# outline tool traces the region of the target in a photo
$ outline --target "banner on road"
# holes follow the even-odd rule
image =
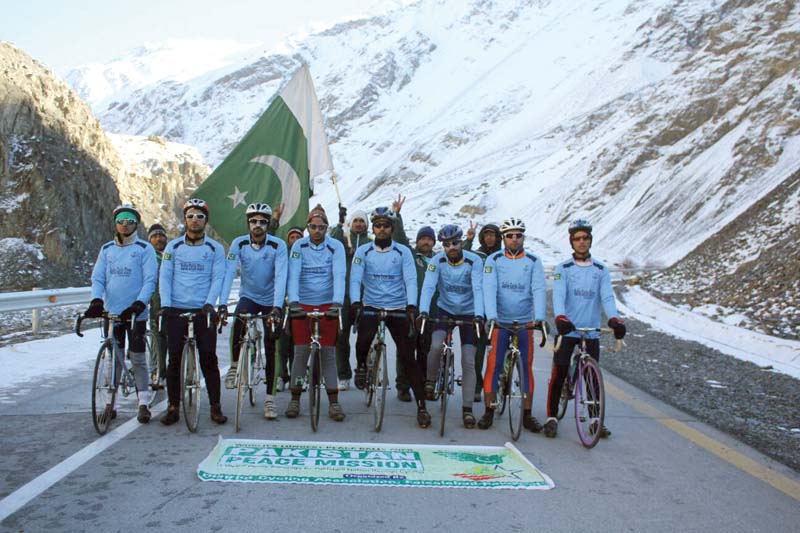
[[[210,454],[198,467],[197,476],[204,481],[263,483],[283,483],[404,486],[458,488],[521,489],[547,490],[554,487],[552,480],[533,465],[509,442],[503,447],[344,443],[340,442],[298,442],[240,439],[220,439]]]

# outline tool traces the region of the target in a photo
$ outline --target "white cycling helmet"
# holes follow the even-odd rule
[[[269,221],[273,215],[271,207],[267,204],[263,203],[252,203],[247,207],[246,211],[246,215],[247,219],[248,219],[255,215],[264,215]]]
[[[522,220],[515,217],[511,217],[504,220],[500,226],[500,230],[502,234],[512,231],[518,231],[524,233],[526,229],[525,223]]]

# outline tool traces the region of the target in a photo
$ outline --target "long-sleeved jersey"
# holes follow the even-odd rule
[[[185,235],[168,242],[163,254],[159,278],[159,287],[162,307],[174,307],[180,309],[200,309],[206,304],[216,305],[225,275],[225,254],[222,245],[205,235],[203,245],[187,245]]]
[[[248,234],[237,238],[232,241],[226,261],[226,272],[220,295],[220,304],[227,304],[237,270],[241,271],[240,297],[247,298],[263,306],[283,307],[287,276],[287,266],[288,258],[286,245],[283,240],[267,235],[264,244],[256,250],[251,244],[251,239]]]
[[[361,302],[367,306],[385,309],[403,309],[408,305],[417,305],[417,275],[411,250],[407,247],[392,241],[387,248],[381,249],[373,243],[362,245],[355,253],[351,269],[350,286],[350,297],[352,302]]]
[[[426,270],[420,298],[420,311],[428,313],[434,293],[438,290],[438,307],[453,315],[468,315],[483,316],[482,272],[483,264],[480,257],[472,252],[464,251],[461,259],[457,264],[450,263],[444,251],[440,252],[431,259]]]
[[[542,261],[538,256],[521,250],[516,256],[505,250],[490,255],[485,261],[483,282],[484,302],[487,320],[496,320],[502,323],[521,322],[544,320],[546,316],[546,283]]]
[[[345,295],[346,260],[344,246],[337,240],[327,235],[319,245],[313,244],[308,236],[297,240],[293,245],[289,256],[288,281],[288,296],[289,302],[296,302],[309,305],[319,305],[331,303],[343,304]]]
[[[155,288],[158,275],[158,267],[154,248],[146,241],[137,238],[129,244],[119,245],[116,240],[108,242],[102,246],[92,272],[92,298],[103,298],[106,311],[118,315],[137,300],[148,305]],[[147,320],[149,313],[149,304],[143,313],[136,318],[139,320]]]
[[[608,268],[601,262],[591,257],[591,264],[578,266],[572,258],[557,265],[554,272],[552,292],[554,316],[565,315],[576,327],[597,328],[601,327],[601,311],[605,311],[607,318],[619,317],[613,292]],[[588,335],[589,338],[598,338],[600,333],[593,332]],[[566,336],[578,337],[578,332],[572,332]]]

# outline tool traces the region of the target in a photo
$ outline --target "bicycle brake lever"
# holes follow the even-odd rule
[[[82,321],[84,317],[84,316],[79,314],[76,318],[75,327],[75,332],[77,336],[81,337],[85,336],[80,331]]]

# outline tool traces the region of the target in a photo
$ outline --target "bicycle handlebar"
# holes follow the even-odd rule
[[[575,328],[574,331],[578,332],[582,341],[586,337],[586,333],[592,332],[607,333],[613,333],[613,330],[609,328],[604,328]],[[554,351],[558,351],[560,347],[563,336],[561,335],[556,335],[556,341],[554,347]],[[616,349],[613,351],[617,352],[621,351],[623,344],[624,344],[622,339],[616,339]]]
[[[81,332],[81,325],[84,319],[101,319],[121,323],[129,322],[133,324],[137,315],[132,315],[129,320],[123,320],[120,315],[109,313],[105,311],[98,317],[88,317],[83,314],[77,314],[74,329],[74,331],[78,337],[85,337]]]
[[[470,326],[474,324],[476,336],[481,338],[480,325],[473,320],[460,320],[448,319],[446,320],[436,320],[430,321],[436,325],[446,325],[450,331],[451,330],[458,326]],[[419,335],[423,335],[428,321],[428,317],[423,317],[419,331]]]
[[[508,326],[492,321],[487,335],[490,340],[494,329],[495,328],[502,329],[516,333],[525,330],[539,330],[542,334],[542,339],[539,344],[540,348],[545,346],[548,338],[547,328],[542,326],[547,323],[543,320],[540,325],[534,324],[530,325],[524,324],[520,324],[516,320],[512,325]]]
[[[317,319],[325,317],[334,318],[334,317],[338,319],[338,329],[341,333],[343,329],[343,324],[341,308],[337,308],[333,309],[329,309],[325,311],[320,311],[316,309],[311,311],[299,310],[294,310],[288,309],[284,316],[283,328],[286,332],[288,324],[288,318],[298,319],[307,318]]]
[[[362,308],[362,309],[353,325],[353,330],[357,332],[359,320],[363,316],[378,316],[380,321],[385,321],[386,318],[401,318],[408,319],[408,314],[403,310],[372,309]],[[409,320],[410,324],[408,337],[413,337],[416,333],[414,320]]]

